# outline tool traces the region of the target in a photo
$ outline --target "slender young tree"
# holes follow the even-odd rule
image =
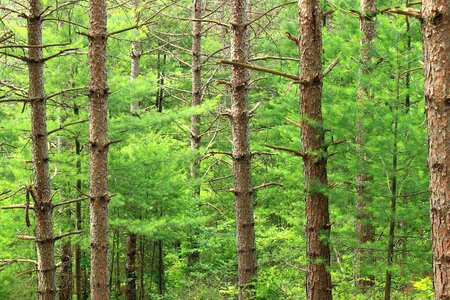
[[[248,123],[249,119],[248,108],[248,95],[249,71],[244,67],[233,65],[231,76],[231,115],[232,141],[233,147],[232,151],[234,182],[234,195],[236,215],[236,236],[238,263],[238,275],[239,299],[247,299],[253,296],[254,285],[252,282],[256,280],[257,271],[256,250],[254,226],[253,203],[252,204],[253,190],[251,176],[251,154],[249,144],[249,132]],[[247,59],[249,47],[247,16],[247,4],[246,0],[233,0],[231,4],[231,59],[237,61],[245,62]]]
[[[131,300],[136,299],[136,268],[137,238],[137,234],[133,232],[128,232],[127,235],[126,258],[125,274],[126,278],[125,297],[127,300]],[[140,62],[142,53],[140,43],[139,41],[133,41],[131,48],[131,69],[130,76],[132,81],[138,78],[140,73]],[[133,0],[133,5],[135,16],[136,25],[139,21],[139,15],[138,11],[139,7],[139,0]],[[138,101],[131,103],[130,110],[132,113],[135,112],[138,107],[139,103]]]
[[[332,299],[332,287],[330,274],[327,269],[330,263],[330,251],[328,243],[322,236],[329,236],[330,226],[327,195],[323,191],[327,186],[327,154],[324,148],[324,131],[322,115],[322,35],[321,31],[322,23],[320,0],[300,0],[298,14],[300,65],[300,92],[301,96],[300,103],[302,155],[303,156],[306,200],[306,229],[307,255],[308,261],[306,287],[307,299],[321,300]]]
[[[426,115],[428,127],[428,164],[430,175],[430,210],[432,234],[432,243],[434,286],[434,299],[450,299],[450,221],[449,217],[450,205],[449,199],[450,195],[450,122],[449,118],[450,112],[450,9],[450,0],[423,0],[422,5],[422,28],[424,49],[425,87],[424,85]]]
[[[106,70],[106,57],[107,35],[106,27],[107,19],[105,0],[89,0],[89,68],[90,72],[89,85],[89,126],[90,174],[90,241],[91,263],[91,300],[102,300],[109,299],[108,258],[108,204],[109,200],[108,189],[108,148],[109,144],[107,133],[107,106],[108,92]]]
[[[373,91],[369,80],[371,63],[373,51],[373,42],[376,35],[376,28],[375,19],[376,13],[376,0],[360,0],[360,27],[362,34],[360,41],[360,60],[358,90],[358,95],[357,99],[358,103],[356,127],[357,132],[356,137],[356,144],[358,155],[361,159],[357,162],[356,189],[357,198],[356,203],[356,232],[358,236],[359,245],[355,252],[356,270],[356,282],[364,292],[368,286],[373,285],[372,279],[364,279],[372,276],[364,276],[361,272],[361,267],[364,263],[366,255],[362,249],[367,242],[373,241],[374,235],[374,228],[371,222],[371,215],[367,210],[366,206],[370,203],[370,197],[367,192],[366,188],[369,182],[368,167],[366,162],[368,157],[365,145],[366,133],[367,130],[364,125],[365,113],[367,106],[373,98]]]
[[[29,84],[29,97],[35,100],[31,101],[32,121],[32,152],[34,176],[34,187],[30,187],[35,203],[36,232],[38,285],[38,298],[44,300],[56,298],[56,285],[54,253],[54,243],[52,209],[49,168],[48,135],[46,120],[46,98],[44,86],[44,66],[42,46],[42,4],[40,0],[32,0],[29,2],[28,31],[28,44],[30,47],[28,50],[29,58],[28,62]]]
[[[200,21],[192,21],[192,64],[191,68],[192,72],[192,97],[191,106],[194,107],[200,105],[202,100],[201,85],[201,30],[202,26]],[[200,135],[200,115],[195,115],[191,118],[190,141],[192,151],[197,151],[200,145],[201,136]],[[192,13],[193,19],[200,20],[202,16],[201,0],[193,0],[193,11]],[[198,179],[199,173],[199,158],[195,157],[191,167],[191,178],[194,180]],[[196,183],[194,192],[196,195],[200,195],[200,186]]]

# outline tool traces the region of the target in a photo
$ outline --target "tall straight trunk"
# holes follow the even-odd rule
[[[56,283],[54,253],[54,241],[51,197],[49,168],[48,145],[48,134],[46,122],[46,98],[44,86],[44,70],[43,53],[41,47],[31,47],[28,49],[29,59],[28,65],[29,81],[29,97],[35,99],[31,101],[32,121],[32,156],[34,176],[34,186],[32,191],[35,201],[36,235],[37,255],[38,289],[38,299],[55,299],[56,295]],[[40,0],[29,0],[28,35],[28,46],[38,46],[42,45],[42,5]]]
[[[155,105],[158,112],[162,112],[163,108],[164,95],[164,91],[163,86],[164,88],[165,71],[165,67],[167,56],[165,52],[164,51],[162,62],[161,61],[161,56],[159,52],[158,51],[157,60],[158,79],[157,82],[158,88],[156,97],[156,101]]]
[[[60,274],[59,291],[59,299],[64,300],[71,299],[73,283],[72,278],[72,256],[71,245],[70,241],[64,241],[60,246],[61,268]]]
[[[395,227],[396,221],[395,221],[397,194],[397,174],[396,174],[398,162],[398,123],[397,108],[394,108],[393,133],[393,147],[392,168],[392,172],[390,180],[391,202],[390,214],[389,229],[389,236],[387,254],[387,265],[385,287],[385,300],[391,300],[391,293],[392,273],[391,268],[393,264],[394,252],[394,247]]]
[[[191,107],[195,107],[201,104],[202,97],[201,88],[201,22],[194,22],[192,24],[192,68],[191,66],[192,74],[192,96]],[[197,152],[200,145],[201,136],[200,135],[200,115],[195,115],[191,117],[190,139],[191,149]],[[190,171],[191,178],[195,183],[198,178],[199,176],[199,158],[196,153],[193,163],[191,165],[191,173]],[[192,15],[194,19],[202,19],[202,6],[201,0],[193,0],[193,11]],[[200,186],[196,183],[195,184],[194,191],[195,196],[200,194]]]
[[[131,47],[131,67],[130,74],[131,80],[135,79],[139,76],[140,72],[140,59],[142,54],[141,49],[140,42],[138,41],[133,41]],[[139,0],[134,0],[132,1],[135,14],[135,21],[137,25],[139,21],[139,16],[138,12],[139,6]],[[134,102],[130,105],[130,110],[132,113],[135,112],[139,105],[138,101]],[[136,35],[138,35],[140,30],[136,29]]]
[[[107,106],[108,92],[106,70],[106,56],[107,36],[106,25],[107,21],[106,6],[106,0],[89,0],[89,66],[90,70],[89,93],[89,126],[90,174],[90,241],[91,263],[91,300],[102,300],[109,299],[108,260],[108,204],[109,200],[108,189],[108,161]]]
[[[143,236],[139,239],[140,249],[140,277],[139,295],[139,299],[143,300],[145,297],[144,275],[145,269],[145,263],[144,265],[145,259],[145,254],[146,250],[145,243],[145,237]]]
[[[234,180],[234,195],[236,215],[236,236],[238,263],[238,277],[239,299],[248,299],[254,295],[254,281],[256,280],[257,270],[256,248],[254,227],[253,200],[253,190],[251,176],[251,154],[249,145],[248,110],[248,84],[250,76],[247,69],[239,66],[232,66],[231,81],[231,113],[232,141],[233,147],[232,152]],[[249,49],[249,43],[247,19],[247,4],[246,0],[233,0],[231,4],[231,60],[246,62]]]
[[[298,14],[300,35],[299,39],[300,59],[300,94],[301,136],[304,170],[306,201],[306,223],[307,255],[308,261],[306,287],[307,299],[327,300],[332,298],[332,287],[330,274],[327,269],[330,263],[330,252],[328,241],[322,237],[329,237],[330,227],[328,205],[328,199],[323,190],[327,188],[327,154],[324,148],[324,130],[322,116],[322,35],[321,31],[322,23],[320,0],[300,0]]]
[[[201,31],[202,27],[200,21],[194,21],[192,24],[192,65],[191,69],[192,75],[192,94],[191,107],[194,108],[201,104],[202,99],[201,84]],[[199,171],[200,165],[200,158],[198,152],[201,140],[200,129],[200,115],[193,115],[191,119],[190,136],[190,140],[191,150],[194,154],[193,162],[191,164],[190,171],[190,175],[193,186],[193,194],[199,201],[200,193]],[[190,247],[192,250],[188,254],[188,265],[191,266],[199,260],[198,243],[195,236],[190,238]],[[192,15],[193,19],[202,19],[202,0],[193,0],[193,8]],[[193,232],[192,235],[197,235],[197,232]]]
[[[373,42],[376,35],[376,29],[375,20],[376,14],[376,0],[361,0],[360,5],[360,29],[362,33],[360,41],[360,60],[358,90],[358,95],[357,99],[358,103],[356,127],[357,132],[356,137],[356,144],[358,155],[361,159],[357,162],[356,187],[356,232],[358,237],[359,245],[355,252],[356,272],[355,271],[356,282],[363,291],[366,291],[368,286],[373,286],[373,276],[364,273],[361,266],[367,263],[367,256],[363,250],[365,243],[373,241],[374,237],[374,228],[371,223],[372,217],[366,207],[372,201],[366,190],[369,180],[367,158],[367,152],[365,144],[366,134],[367,130],[364,125],[364,120],[367,116],[367,105],[371,103],[373,98],[373,92],[369,78],[373,49]]]
[[[432,236],[433,270],[435,299],[450,299],[450,220],[449,216],[450,206],[450,168],[450,123],[449,119],[450,97],[450,0],[423,0],[422,5],[422,28],[424,44],[425,92],[425,101],[428,132],[428,163],[430,175],[430,209]]]
[[[81,247],[78,242],[75,246],[75,293],[77,296],[77,300],[82,298],[82,270],[81,266],[82,254]],[[76,137],[75,140],[76,167],[77,176],[80,177],[81,175],[81,144],[78,137]],[[82,227],[82,221],[81,202],[76,202],[75,206],[76,224],[75,222],[76,231],[81,231]],[[82,182],[79,177],[76,182],[77,189],[81,191],[82,187]],[[79,108],[76,104],[74,107],[74,114],[78,119],[79,113]]]
[[[160,296],[164,295],[165,289],[164,270],[164,259],[163,248],[163,244],[162,240],[157,240],[159,241],[154,242],[158,252],[158,261],[157,265],[158,281],[158,292]]]
[[[137,241],[137,234],[130,232],[127,233],[126,259],[125,274],[126,280],[125,293],[125,297],[127,300],[136,299],[136,263]],[[139,76],[140,72],[140,64],[141,50],[139,41],[132,41],[131,58],[131,70],[130,74],[131,80],[135,80]],[[133,0],[133,4],[135,12],[136,17],[135,18],[136,23],[140,22],[139,21],[137,12],[139,5],[139,0]],[[138,101],[131,103],[130,110],[132,113],[135,112],[138,107],[139,103]]]

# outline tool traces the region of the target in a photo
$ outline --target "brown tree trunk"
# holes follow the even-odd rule
[[[331,276],[327,269],[330,263],[330,251],[327,239],[330,229],[328,206],[328,199],[323,191],[327,186],[327,154],[324,148],[324,132],[322,116],[322,74],[321,70],[322,64],[322,36],[321,32],[322,22],[320,0],[300,0],[298,14],[300,35],[299,39],[300,59],[300,88],[301,98],[300,102],[301,126],[301,136],[304,170],[306,201],[306,230],[308,263],[306,288],[307,299],[324,300],[332,298]]]
[[[432,236],[433,269],[434,279],[434,299],[450,299],[450,220],[449,216],[450,206],[449,196],[450,186],[450,123],[449,119],[450,99],[450,0],[423,0],[422,5],[422,28],[424,44],[425,94],[426,115],[428,127],[428,163],[430,175],[430,209]]]
[[[126,273],[126,277],[125,298],[128,300],[136,300],[136,264],[137,242],[137,234],[133,233],[128,233],[127,238],[127,256],[125,269]]]
[[[251,154],[249,145],[248,110],[248,84],[250,76],[247,69],[239,66],[232,66],[231,83],[232,96],[231,99],[231,115],[232,137],[233,148],[232,150],[234,181],[234,195],[236,214],[236,236],[238,263],[238,277],[239,299],[248,299],[254,295],[254,284],[257,274],[257,266],[253,208],[252,197],[253,199],[253,190],[251,176]],[[247,18],[247,4],[246,0],[232,0],[231,25],[232,25],[231,34],[231,59],[244,62],[248,59],[249,44]]]
[[[373,100],[373,93],[369,79],[373,48],[373,44],[376,34],[375,18],[377,13],[375,0],[361,0],[360,5],[360,28],[362,32],[362,36],[360,40],[360,60],[358,90],[358,103],[356,127],[357,131],[356,138],[356,144],[358,155],[361,159],[357,162],[356,189],[357,198],[356,201],[356,232],[358,237],[359,245],[355,252],[356,272],[355,271],[356,282],[363,291],[374,284],[373,276],[363,273],[360,267],[368,262],[363,249],[365,243],[373,241],[374,235],[374,228],[371,222],[372,218],[366,207],[371,201],[370,197],[367,193],[366,188],[369,182],[369,175],[367,174],[368,164],[366,163],[368,156],[365,145],[366,129],[364,125],[364,120],[366,116],[367,105]]]
[[[195,108],[196,106],[200,105],[202,100],[201,83],[201,28],[202,30],[201,22],[192,22],[192,96],[191,107]],[[194,154],[194,159],[191,165],[190,172],[191,180],[193,184],[193,194],[199,201],[200,193],[199,171],[200,165],[200,155],[197,153],[199,149],[201,140],[200,129],[200,115],[195,115],[191,117],[190,140],[191,149]],[[194,237],[190,237],[190,248],[194,248],[188,254],[188,265],[191,266],[199,260],[198,243]],[[202,19],[202,0],[193,0],[193,8],[192,17],[195,19]],[[196,235],[195,231],[192,235]]]
[[[82,299],[82,270],[81,265],[82,255],[80,243],[75,244],[75,292],[77,299]],[[77,172],[77,176],[81,176],[81,144],[78,137],[76,137],[75,140],[76,167]],[[82,225],[82,221],[81,202],[76,202],[75,206],[76,224],[75,222],[76,231],[81,231]],[[82,182],[80,178],[76,182],[77,189],[81,191],[82,187]],[[75,105],[74,108],[74,114],[77,118],[79,115],[79,107]]]
[[[38,47],[31,47],[28,49],[29,59],[28,65],[29,77],[29,97],[36,100],[31,101],[32,121],[32,154],[34,177],[34,186],[32,193],[35,203],[36,233],[38,285],[38,298],[44,300],[56,298],[56,283],[54,253],[54,241],[51,196],[49,169],[48,144],[48,135],[46,121],[46,99],[44,85],[44,66],[42,48]],[[28,30],[28,46],[38,46],[42,45],[42,5],[40,0],[30,0],[29,5]]]
[[[393,146],[392,173],[390,177],[391,205],[390,213],[389,230],[389,235],[387,257],[387,265],[385,287],[385,300],[391,300],[391,293],[392,273],[391,268],[393,264],[394,252],[395,225],[395,221],[397,194],[397,175],[396,173],[398,161],[398,118],[396,108],[394,108],[393,134],[394,134]],[[399,87],[397,87],[397,92],[399,91]]]
[[[125,297],[127,300],[136,299],[136,263],[137,241],[137,234],[128,231],[127,236],[127,245],[126,249],[127,255],[125,270],[126,281],[125,292]],[[140,71],[140,64],[141,50],[139,41],[133,41],[132,45],[131,54],[131,71],[130,75],[132,81],[139,77]],[[137,11],[139,6],[139,0],[133,0],[133,4],[135,12],[135,20],[137,24],[139,20]],[[136,111],[138,107],[139,103],[138,101],[131,103],[130,110],[132,113]]]
[[[130,74],[131,80],[135,79],[139,76],[140,72],[140,59],[142,54],[141,49],[140,42],[138,41],[133,41],[131,47],[131,69]],[[138,12],[139,6],[139,0],[133,0],[133,5],[135,16],[135,21],[137,25],[139,21],[139,16]],[[137,102],[133,102],[130,106],[130,110],[133,114],[136,111],[139,105],[139,101],[135,101]],[[137,28],[136,33],[137,37],[139,35],[139,31]]]
[[[90,174],[90,240],[91,262],[91,300],[102,300],[109,299],[108,260],[108,204],[109,200],[108,189],[108,156],[107,115],[107,102],[108,94],[106,70],[106,53],[107,37],[106,24],[107,20],[105,0],[90,0],[89,19],[89,66],[90,70],[89,93],[89,116],[90,122],[89,126]]]
[[[61,244],[60,249],[61,264],[59,288],[59,300],[66,300],[71,299],[73,285],[72,276],[72,256],[71,245],[70,241],[66,241]]]

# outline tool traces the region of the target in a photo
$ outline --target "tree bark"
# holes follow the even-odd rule
[[[128,233],[127,238],[127,255],[125,271],[126,271],[126,277],[125,298],[128,300],[136,300],[136,264],[137,242],[137,234],[133,233]]]
[[[131,47],[131,67],[130,74],[131,80],[135,80],[139,75],[140,73],[140,60],[142,53],[140,43],[139,41],[133,41]],[[135,16],[135,21],[137,25],[139,21],[138,15],[139,16],[137,12],[139,8],[139,0],[133,0],[133,5]],[[136,111],[139,105],[139,101],[135,101],[137,102],[133,102],[130,106],[130,110],[133,114]],[[138,28],[136,31],[136,35],[138,36],[139,32]]]
[[[29,97],[37,100],[31,101],[32,121],[32,154],[34,177],[34,186],[32,193],[35,203],[36,233],[37,255],[38,289],[38,298],[44,300],[56,298],[56,283],[54,253],[54,243],[52,209],[49,170],[48,141],[48,134],[46,122],[46,98],[44,86],[44,65],[42,48],[38,47],[30,47],[28,50],[29,59],[28,63],[29,83]],[[42,5],[40,0],[29,0],[28,33],[28,46],[42,45]]]
[[[201,73],[201,31],[202,27],[201,22],[194,22],[192,24],[192,69],[191,67],[192,75],[192,96],[191,107],[194,108],[200,105],[202,100]],[[199,171],[200,165],[200,157],[198,153],[201,141],[200,128],[200,115],[193,115],[191,119],[190,140],[191,150],[194,154],[193,162],[191,163],[190,172],[191,181],[193,184],[193,194],[199,201],[200,193]],[[188,254],[188,265],[191,266],[199,260],[198,243],[195,237],[190,238],[190,247],[193,248]],[[193,19],[200,20],[202,17],[202,0],[193,0],[193,10],[192,15]]]
[[[450,0],[423,0],[422,5],[422,30],[424,43],[425,93],[425,102],[428,133],[428,164],[430,175],[430,209],[432,236],[433,269],[434,279],[434,299],[450,299],[450,220],[449,216],[450,206],[449,198],[450,190],[450,138],[449,134],[450,130],[449,112],[450,104]]]
[[[89,66],[90,70],[89,93],[89,116],[90,122],[89,126],[90,174],[90,240],[91,262],[91,300],[102,300],[109,299],[108,260],[108,204],[109,200],[108,189],[108,165],[107,104],[108,94],[106,70],[106,56],[107,34],[106,28],[107,18],[105,0],[89,0]]]
[[[239,299],[247,299],[253,296],[255,287],[254,283],[257,275],[257,266],[255,236],[254,230],[253,199],[253,190],[251,176],[251,155],[249,146],[248,109],[248,85],[250,76],[247,69],[239,66],[232,66],[231,81],[231,113],[232,141],[233,147],[232,152],[234,180],[234,195],[236,215],[236,236],[238,263],[238,277]],[[232,25],[231,34],[231,59],[243,62],[247,60],[249,45],[247,18],[247,4],[246,0],[232,0],[231,25]]]
[[[60,248],[61,266],[60,275],[59,300],[66,300],[71,299],[73,283],[72,278],[72,256],[71,245],[70,241],[66,241],[61,244]]]
[[[323,236],[329,237],[330,226],[328,207],[328,199],[323,190],[327,188],[327,154],[324,148],[324,130],[322,116],[322,74],[321,70],[322,64],[322,36],[321,32],[322,22],[320,0],[300,0],[298,13],[299,25],[300,73],[300,94],[301,136],[304,170],[306,201],[306,229],[308,266],[306,287],[307,299],[314,299],[321,300],[332,299],[331,275],[327,269],[330,263],[330,251],[327,239],[323,240]]]
[[[357,132],[356,137],[356,144],[358,155],[361,159],[357,162],[356,189],[356,232],[358,237],[359,245],[355,252],[356,272],[355,271],[356,283],[365,292],[369,286],[373,286],[373,276],[362,273],[361,266],[366,262],[366,256],[363,250],[365,243],[373,241],[374,235],[374,228],[371,222],[372,217],[366,207],[371,201],[370,197],[367,193],[366,188],[369,182],[370,177],[367,173],[368,167],[367,161],[368,155],[365,145],[365,138],[367,130],[364,125],[364,120],[367,115],[367,105],[373,100],[373,92],[369,78],[373,49],[373,44],[376,34],[376,28],[375,19],[377,11],[375,0],[361,0],[360,5],[360,29],[362,32],[362,36],[360,40],[360,60],[358,90],[358,103],[356,127]]]
[[[81,266],[82,254],[80,243],[75,244],[75,293],[77,296],[77,300],[82,298],[82,270]],[[76,168],[77,176],[81,176],[81,144],[77,135],[75,139]],[[76,202],[75,207],[76,222],[75,226],[77,231],[81,231],[82,227],[82,219],[81,202]],[[79,177],[76,182],[77,189],[81,191],[82,187],[82,182]],[[79,108],[76,104],[74,107],[74,114],[78,120],[79,112]]]

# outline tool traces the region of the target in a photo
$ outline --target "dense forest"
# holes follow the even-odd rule
[[[450,136],[450,0],[301,0],[295,1],[201,0],[1,0],[0,11],[0,299],[301,299],[450,299]]]

